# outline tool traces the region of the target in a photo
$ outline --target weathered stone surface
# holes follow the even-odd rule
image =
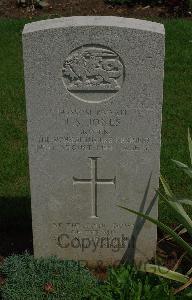
[[[144,224],[134,216],[121,209],[117,205],[123,205],[136,210],[144,211],[148,210],[153,217],[157,217],[157,203],[150,205],[155,196],[155,191],[158,187],[159,173],[161,116],[163,95],[164,35],[163,25],[145,21],[113,17],[72,17],[36,22],[25,26],[23,33],[23,43],[27,108],[30,170],[34,243],[35,256],[55,255],[67,259],[87,260],[90,264],[108,264],[127,259],[145,260],[154,255],[156,240],[156,227],[147,222]]]

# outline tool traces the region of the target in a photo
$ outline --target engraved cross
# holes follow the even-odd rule
[[[92,202],[91,209],[91,216],[92,218],[96,218],[98,217],[97,210],[97,188],[98,184],[114,184],[116,188],[116,177],[115,177],[112,179],[99,179],[97,175],[97,164],[99,157],[89,157],[89,158],[91,161],[91,178],[87,179],[79,179],[75,177],[73,177],[73,184],[85,184],[90,183],[91,185]]]

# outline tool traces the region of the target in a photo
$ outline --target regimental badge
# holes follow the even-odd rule
[[[66,87],[69,92],[78,98],[87,102],[99,102],[104,101],[110,98],[121,89],[124,80],[125,72],[123,63],[118,54],[108,48],[95,45],[87,45],[76,49],[69,55],[64,63],[62,71],[63,80]]]

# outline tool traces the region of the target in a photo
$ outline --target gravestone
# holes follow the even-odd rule
[[[164,28],[161,24],[140,20],[115,17],[70,17],[36,22],[26,25],[23,32],[23,45],[28,127],[28,140],[34,247],[34,252],[36,257],[55,255],[61,258],[84,261],[92,265],[100,263],[106,265],[113,264],[123,260],[134,259],[138,261],[145,261],[154,255],[156,244],[156,226],[137,218],[117,205],[121,205],[147,213],[157,218],[156,190],[159,182],[161,123],[163,93],[164,39]]]

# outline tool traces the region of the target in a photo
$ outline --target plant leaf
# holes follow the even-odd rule
[[[156,225],[164,231],[172,236],[177,243],[186,251],[187,251],[188,255],[192,257],[192,247],[186,242],[173,230],[166,225],[159,221],[155,219],[151,218],[151,217],[140,212],[135,211],[122,206],[119,206],[119,207],[128,211],[141,217],[142,217],[147,220],[151,222]]]
[[[166,195],[171,198],[175,196],[174,195],[169,185],[166,181],[164,177],[161,175],[160,178],[162,184],[164,188]]]
[[[192,278],[190,278],[187,283],[186,283],[182,286],[176,289],[175,288],[174,295],[175,295],[182,291],[188,287],[192,284]]]
[[[46,7],[50,5],[45,1],[38,1],[38,5],[42,6],[40,7]]]
[[[176,199],[174,200],[175,201],[166,199],[166,197],[158,191],[158,193],[162,198],[163,201],[173,210],[174,210],[175,214],[175,218],[177,219],[179,223],[183,225],[183,227],[187,229],[188,232],[191,236],[192,238],[192,221],[186,212],[183,207],[180,203],[178,203]]]
[[[191,275],[192,271],[192,266],[187,273],[187,275]]]
[[[190,199],[178,199],[177,201],[178,203],[192,206],[192,200]]]
[[[172,159],[173,162],[179,167],[183,169],[188,169],[189,168],[188,165],[185,164],[179,161]]]
[[[178,232],[178,234],[179,236],[185,234],[187,232],[186,228],[184,228]]]
[[[180,162],[176,160],[172,160],[175,164],[183,170],[186,174],[192,178],[192,169],[187,166],[187,165]]]
[[[192,139],[190,135],[190,131],[188,127],[188,140],[189,150],[190,156],[191,164],[192,166]]]
[[[189,277],[182,274],[168,269],[168,268],[156,265],[150,264],[142,264],[139,268],[140,271],[151,273],[162,277],[167,278],[171,280],[174,280],[178,282],[184,283],[184,284],[188,282],[189,278]]]

